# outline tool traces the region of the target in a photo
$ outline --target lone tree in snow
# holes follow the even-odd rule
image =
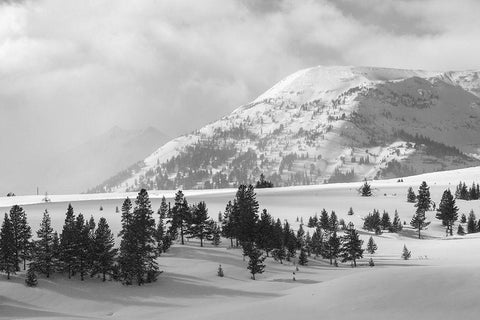
[[[436,215],[436,218],[442,220],[443,225],[446,226],[446,234],[453,235],[453,226],[454,222],[458,219],[458,209],[455,204],[455,200],[452,195],[449,189],[446,189],[443,194],[441,201],[439,205],[438,212]]]
[[[30,287],[34,287],[37,286],[38,281],[35,273],[34,268],[31,264],[28,269],[27,274],[25,280],[26,285]]]
[[[411,251],[408,250],[405,244],[404,246],[401,257],[405,260],[408,260],[411,256]]]
[[[417,198],[414,191],[412,187],[409,187],[407,194],[407,202],[414,203],[415,203]]]
[[[411,226],[418,231],[418,237],[420,240],[421,236],[421,230],[423,230],[431,223],[426,221],[425,211],[422,209],[418,207],[410,223]]]
[[[363,250],[362,248],[363,240],[360,240],[358,232],[352,227],[345,230],[345,235],[341,239],[342,245],[340,251],[340,255],[342,258],[342,262],[352,261],[352,266],[356,268],[356,260],[363,257]]]
[[[460,223],[458,226],[457,234],[459,235],[463,235],[461,236],[465,235],[465,233],[464,229]]]
[[[376,251],[378,248],[378,247],[374,241],[372,235],[369,239],[367,246],[367,251],[368,253],[373,255]]]
[[[371,187],[366,180],[365,182],[360,189],[360,192],[361,196],[366,197],[372,196]]]
[[[419,209],[417,210],[422,210],[425,212],[429,210],[430,210],[430,205],[431,201],[429,188],[426,182],[424,181],[423,181],[420,186],[418,191],[416,207]]]

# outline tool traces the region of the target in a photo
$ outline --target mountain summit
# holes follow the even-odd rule
[[[480,71],[442,72],[365,67],[328,67],[320,66],[299,71],[282,80],[252,102],[235,110],[230,114],[196,131],[172,140],[161,147],[148,157],[138,166],[132,167],[95,188],[96,192],[134,190],[143,187],[150,189],[199,188],[220,188],[255,182],[262,173],[277,186],[341,182],[394,177],[480,165]]]

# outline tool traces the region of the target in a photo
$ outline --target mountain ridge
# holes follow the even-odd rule
[[[112,184],[101,184],[94,190],[99,192],[132,190],[142,187],[151,189],[190,188],[216,188],[254,182],[262,172],[277,185],[289,185],[347,181],[398,176],[479,165],[480,144],[476,138],[480,132],[480,83],[478,71],[459,71],[437,72],[418,70],[342,66],[328,67],[318,66],[298,71],[280,81],[250,103],[235,109],[232,113],[193,132],[173,139],[155,151],[141,163]]]

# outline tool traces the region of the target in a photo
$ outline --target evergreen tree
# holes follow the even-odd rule
[[[408,260],[411,256],[411,251],[408,250],[405,244],[404,246],[401,257],[405,260]]]
[[[112,275],[114,267],[115,259],[118,250],[114,248],[115,243],[113,234],[109,227],[108,223],[103,216],[99,221],[96,229],[94,233],[94,261],[92,270],[90,275],[102,274],[102,281],[106,281],[106,275],[108,274]]]
[[[454,222],[458,219],[458,209],[455,204],[455,200],[452,195],[449,189],[444,191],[441,202],[440,202],[437,214],[436,213],[436,218],[442,220],[443,225],[445,225],[447,234],[453,235],[453,226]]]
[[[234,238],[236,234],[235,227],[235,220],[233,216],[233,207],[234,207],[231,201],[230,200],[227,204],[224,212],[224,216],[222,222],[222,236],[223,236],[230,239],[231,247],[233,247],[233,238]]]
[[[325,231],[331,230],[330,229],[330,219],[328,214],[326,210],[324,209],[322,209],[320,216],[319,222],[319,226]]]
[[[17,253],[17,249],[15,245],[15,238],[13,224],[6,213],[4,219],[0,232],[0,271],[3,271],[7,273],[7,278],[9,281],[11,273],[15,274],[17,270],[18,266]]]
[[[307,265],[308,261],[308,260],[305,248],[302,247],[300,250],[299,258],[298,259],[298,263],[302,266],[303,266]]]
[[[417,198],[417,196],[416,196],[414,191],[412,187],[409,187],[407,194],[407,202],[414,203],[416,202]]]
[[[263,263],[266,257],[262,255],[262,251],[257,248],[253,245],[249,251],[248,249],[249,252],[248,257],[249,255],[249,260],[247,268],[250,272],[252,275],[252,279],[255,280],[255,276],[256,274],[260,274],[264,272],[265,266]]]
[[[400,232],[403,228],[401,221],[398,214],[397,210],[395,210],[394,219],[392,224],[392,228],[391,231],[396,233]]]
[[[319,225],[317,227],[312,236],[312,241],[311,248],[312,246],[312,251],[315,255],[315,257],[317,257],[323,253],[323,235],[322,230]]]
[[[59,236],[57,232],[53,232],[52,249],[52,272],[55,272],[62,271],[62,266],[60,260],[61,249]]]
[[[352,207],[350,207],[348,213],[346,214],[350,215],[354,215],[354,212]]]
[[[236,228],[236,238],[242,243],[248,243],[253,244],[257,237],[258,209],[259,206],[256,197],[253,186],[240,185],[237,191],[234,203],[233,212]]]
[[[272,250],[272,257],[273,257],[275,261],[279,261],[282,265],[283,264],[283,260],[287,259],[286,258],[286,252],[284,247]]]
[[[260,219],[258,223],[257,247],[265,251],[268,258],[269,252],[274,249],[275,244],[274,241],[274,224],[271,216],[266,209],[263,209]]]
[[[305,232],[302,225],[300,225],[298,231],[297,229],[296,242],[297,248],[301,248],[305,246]]]
[[[360,189],[360,192],[361,196],[366,197],[372,196],[371,187],[366,180]]]
[[[204,239],[208,240],[212,240],[212,235],[214,224],[213,220],[209,220],[208,215],[208,211],[205,202],[201,201],[198,205],[192,207],[191,212],[191,216],[188,228],[186,231],[187,237],[192,238],[192,237],[200,239],[201,248],[203,244]]]
[[[31,257],[31,229],[27,222],[26,214],[23,208],[15,204],[10,210],[10,220],[12,224],[14,233],[14,239],[16,251],[15,256],[17,263],[16,267],[16,271],[20,271],[19,263],[23,261],[23,269],[26,270],[26,260]]]
[[[467,222],[467,232],[469,233],[473,233],[477,232],[477,227],[476,218],[474,213],[472,209],[469,214],[469,216]]]
[[[166,219],[168,214],[169,208],[164,195],[161,200],[160,209],[159,207],[158,213],[160,217],[161,220]]]
[[[60,239],[60,256],[59,256],[63,271],[68,273],[68,278],[71,278],[75,270],[75,266],[77,261],[76,251],[78,244],[77,245],[76,233],[77,229],[76,228],[74,211],[72,206],[70,203],[68,206],[64,223]]]
[[[45,274],[48,279],[54,270],[54,265],[53,238],[53,230],[51,226],[51,220],[47,210],[45,210],[40,226],[40,228],[37,232],[38,239],[35,244],[34,261],[35,270],[41,272],[39,273]]]
[[[29,287],[33,287],[37,286],[38,283],[34,268],[31,264],[28,269],[27,274],[25,280],[26,285]]]
[[[389,230],[393,227],[392,226],[389,214],[384,210],[381,220],[381,223],[380,223],[383,230]]]
[[[460,223],[467,223],[467,218],[465,214],[463,212],[462,216],[461,214]]]
[[[430,210],[430,205],[431,201],[429,188],[426,182],[424,181],[423,181],[420,186],[418,192],[417,199],[417,203],[414,205],[419,209],[417,210],[421,210],[424,212]]]
[[[418,237],[420,240],[421,236],[421,230],[425,229],[425,228],[431,223],[426,221],[425,211],[419,207],[418,206],[416,212],[414,215],[410,223],[411,226],[418,231]]]
[[[363,241],[359,237],[358,232],[353,228],[348,228],[345,231],[345,235],[341,239],[341,244],[340,255],[342,258],[342,262],[351,261],[353,262],[353,267],[356,267],[356,260],[362,258],[364,249],[362,247]]]
[[[213,224],[211,240],[212,246],[213,244],[216,248],[221,242],[221,230],[217,223],[214,222]]]
[[[81,281],[83,281],[86,274],[89,270],[89,257],[90,249],[91,245],[89,237],[89,231],[90,229],[88,224],[85,220],[82,214],[78,214],[76,218],[75,225],[75,245],[74,256],[75,260],[74,271],[80,274]]]
[[[460,223],[458,226],[457,233],[459,235],[463,235],[461,236],[465,235],[465,233],[464,229]]]
[[[331,266],[333,261],[336,267],[337,264],[337,258],[339,257],[341,248],[341,240],[337,235],[336,231],[335,231],[330,235],[329,240],[325,242],[324,247],[324,256],[329,259],[330,264]]]
[[[174,207],[172,209],[172,228],[176,230],[180,229],[181,244],[184,245],[184,232],[188,229],[187,224],[190,218],[190,209],[182,191],[179,189],[175,195],[174,203]]]
[[[378,248],[372,236],[370,236],[367,246],[367,251],[368,253],[373,255],[376,251]]]
[[[158,273],[158,266],[156,259],[158,256],[157,246],[155,238],[156,233],[155,222],[148,193],[145,189],[141,189],[137,196],[133,213],[133,229],[136,234],[136,242],[138,246],[136,251],[137,255],[136,266],[136,280],[138,285],[155,281]]]
[[[334,232],[338,231],[338,219],[336,215],[335,211],[332,211],[330,216],[329,219],[329,230],[332,232]]]

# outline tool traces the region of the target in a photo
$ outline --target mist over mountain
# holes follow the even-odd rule
[[[277,186],[298,185],[354,181],[366,179],[387,178],[480,165],[480,83],[478,71],[440,72],[364,67],[326,67],[320,66],[299,71],[282,80],[252,102],[236,109],[229,115],[191,133],[169,141],[138,164],[112,177],[92,190],[96,192],[131,191],[144,187],[149,189],[202,188],[215,188],[234,187],[243,183],[254,183],[262,173]]]
[[[12,192],[16,194],[35,194],[37,186],[40,193],[77,193],[84,192],[92,185],[107,178],[133,163],[141,160],[157,148],[161,144],[171,139],[154,127],[149,127],[143,130],[128,130],[115,126],[104,133],[81,144],[72,146],[66,150],[51,153],[46,157],[36,157],[32,154],[33,159],[22,159],[17,163],[18,168],[9,168],[2,175],[2,185],[8,186],[10,190],[2,190],[3,193]],[[22,180],[15,172],[22,172]]]

